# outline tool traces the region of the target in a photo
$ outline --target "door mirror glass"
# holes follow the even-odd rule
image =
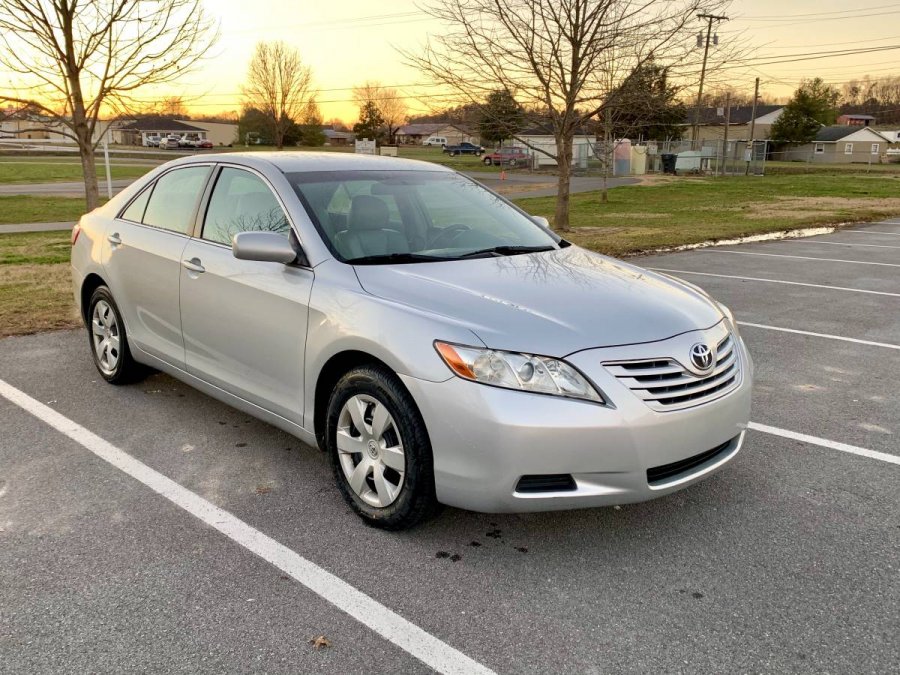
[[[258,232],[240,232],[234,235],[232,242],[232,249],[234,257],[238,259],[265,262],[274,262],[289,264],[297,261],[298,255],[289,238],[274,232],[262,231]]]

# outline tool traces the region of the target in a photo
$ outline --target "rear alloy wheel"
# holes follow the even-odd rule
[[[433,463],[430,445],[424,423],[411,397],[393,373],[377,366],[363,366],[348,373],[339,381],[329,401],[326,435],[326,446],[331,457],[337,484],[348,504],[370,525],[393,530],[405,529],[427,518],[437,510],[434,488]]]
[[[95,364],[102,377],[112,384],[123,384],[136,381],[146,375],[147,369],[133,360],[128,346],[126,330],[118,308],[108,288],[100,285],[92,295],[89,307],[89,337],[91,349]]]

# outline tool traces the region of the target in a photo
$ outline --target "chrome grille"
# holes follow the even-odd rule
[[[603,364],[613,375],[653,409],[659,411],[678,410],[702,404],[720,398],[736,387],[740,380],[740,363],[730,333],[716,345],[716,361],[712,370],[707,374],[699,376],[688,370],[675,359],[666,358],[610,362]]]

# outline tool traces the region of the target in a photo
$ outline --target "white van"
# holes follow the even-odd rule
[[[442,136],[430,136],[423,142],[423,146],[431,147],[432,146],[438,146],[443,147],[447,145],[447,138]]]

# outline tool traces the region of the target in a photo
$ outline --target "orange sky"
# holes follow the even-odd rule
[[[427,105],[420,100],[436,90],[423,85],[423,77],[403,64],[394,47],[414,49],[442,27],[417,9],[415,0],[392,0],[375,4],[369,0],[253,0],[205,0],[208,12],[220,21],[221,39],[201,67],[177,83],[139,93],[146,100],[173,95],[184,96],[191,111],[199,114],[236,110],[240,104],[240,86],[256,41],[281,39],[297,47],[305,61],[312,67],[324,118],[339,117],[352,122],[358,112],[350,100],[353,86],[369,78],[390,85],[399,85],[411,108],[421,110]],[[718,29],[722,43],[742,35],[757,47],[756,57],[776,59],[799,53],[900,44],[900,4],[879,0],[734,0],[728,14],[733,18]],[[876,77],[900,71],[896,51],[742,68],[729,71],[728,78],[733,86],[752,90],[754,77],[762,77],[762,90],[776,96],[788,96],[802,77],[820,76],[834,84],[868,73]]]

